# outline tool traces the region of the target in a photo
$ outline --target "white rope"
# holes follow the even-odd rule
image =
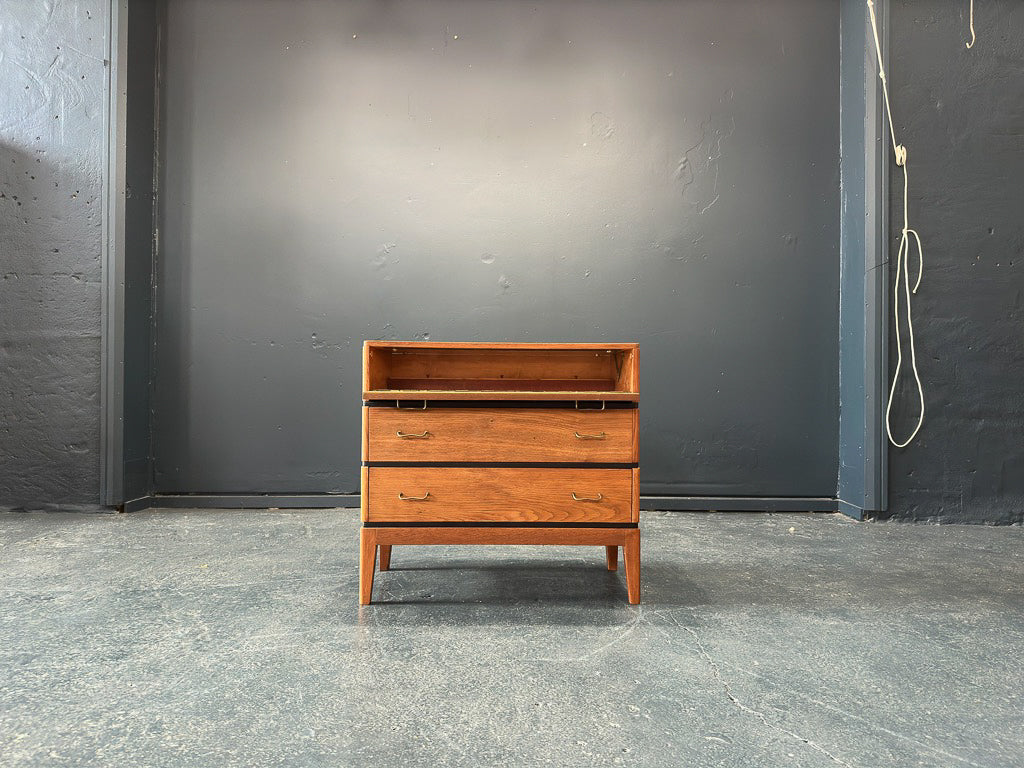
[[[970,42],[966,43],[966,47],[971,50],[976,40],[976,36],[974,26],[974,0],[970,0],[970,29],[972,37]]]
[[[901,241],[897,256],[896,275],[894,290],[894,316],[897,351],[897,362],[892,381],[886,411],[886,429],[889,440],[894,446],[902,448],[908,445],[918,433],[923,423],[925,406],[923,387],[917,368],[915,343],[911,310],[911,293],[916,293],[923,274],[923,251],[919,234],[909,227],[908,201],[909,197],[909,177],[907,163],[907,151],[904,145],[897,143],[881,49],[873,0],[867,0],[878,62],[878,66],[896,165],[902,169],[904,178],[903,208],[904,220]],[[904,442],[898,442],[893,436],[891,424],[891,414],[895,393],[903,362],[903,353],[900,326],[900,289],[901,281],[906,304],[908,335],[912,369],[918,392],[920,411],[916,426]],[[910,289],[909,274],[910,238],[911,234],[916,242],[919,260],[919,272],[914,288]]]

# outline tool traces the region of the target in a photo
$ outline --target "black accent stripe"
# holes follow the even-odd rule
[[[157,494],[125,502],[123,511],[130,512],[151,509],[192,508],[215,509],[321,509],[330,508],[359,509],[360,497],[358,492],[343,494],[270,494],[264,493],[236,494],[203,493]],[[640,509],[683,513],[715,511],[742,511],[759,513],[780,511],[808,513],[841,511],[835,498],[823,497],[727,497],[660,495],[640,495]]]
[[[604,402],[604,410],[637,409],[639,403],[628,401],[581,400],[578,408],[575,400],[556,400],[550,401],[528,400],[426,400],[428,409],[449,408],[508,408],[535,409],[602,410],[601,403]],[[396,408],[396,400],[364,400],[363,405],[367,407],[385,407]],[[422,410],[422,405],[425,401],[421,400],[403,400],[401,408],[413,411]]]
[[[364,522],[362,526],[368,528],[414,528],[421,527],[470,528],[482,527],[487,528],[597,528],[620,529],[633,529],[638,528],[638,523],[604,523],[600,522],[586,523],[515,522]]]
[[[386,461],[364,461],[361,466],[368,467],[432,467],[455,468],[536,468],[585,469],[631,469],[639,467],[638,463],[595,463],[559,462],[446,462]]]

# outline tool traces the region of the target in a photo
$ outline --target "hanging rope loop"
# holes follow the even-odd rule
[[[904,178],[903,211],[904,217],[901,240],[897,255],[893,308],[897,355],[897,361],[889,394],[885,417],[887,434],[891,443],[898,448],[906,447],[916,436],[923,425],[925,406],[923,387],[917,367],[915,342],[911,310],[911,294],[917,291],[923,275],[923,250],[919,234],[909,226],[909,176],[907,164],[908,154],[905,145],[897,143],[881,49],[873,0],[866,0],[869,11],[888,123],[896,165],[902,169]],[[911,434],[901,442],[894,439],[891,422],[891,413],[893,408],[896,390],[903,366],[903,348],[900,317],[900,306],[905,305],[911,368],[916,385],[919,403],[919,410],[917,422]],[[909,269],[911,235],[917,250],[919,270],[914,287],[910,288]]]
[[[976,39],[974,24],[974,0],[970,0],[970,23],[971,41],[966,43],[966,48],[970,49],[974,46]]]

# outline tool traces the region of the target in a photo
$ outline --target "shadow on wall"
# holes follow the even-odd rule
[[[98,501],[101,273],[99,248],[101,213],[98,181],[85,190],[80,167],[67,174],[47,161],[45,148],[29,151],[0,142],[0,340],[0,509],[35,509],[69,505],[90,507]]]

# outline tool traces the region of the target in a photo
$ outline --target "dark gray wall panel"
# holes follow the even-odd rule
[[[102,172],[104,167],[107,4],[104,0],[82,0],[72,3],[43,3],[26,0],[8,0],[0,4],[0,507],[37,507],[51,504],[94,505],[99,501],[101,241]]]
[[[920,230],[925,250],[925,275],[913,304],[920,370],[926,389],[926,420],[918,439],[907,448],[890,450],[890,514],[902,518],[949,521],[1024,522],[1024,332],[1021,327],[1024,290],[1024,70],[1024,5],[1016,0],[994,0],[976,5],[977,44],[969,51],[967,19],[939,0],[904,0],[891,6],[891,80],[898,136],[908,147],[911,183],[911,223]],[[911,380],[904,379],[898,423],[901,436],[913,428],[918,400]],[[902,174],[892,169],[892,241],[898,243],[902,221]]]
[[[126,188],[124,226],[125,231],[124,278],[125,323],[124,332],[124,498],[133,499],[149,494],[152,483],[151,448],[151,405],[150,396],[153,342],[153,273],[155,226],[154,206],[156,139],[157,67],[163,4],[157,0],[133,0],[129,6],[128,22],[125,169]]]
[[[833,496],[836,490],[838,287],[838,3],[787,0],[732,2],[282,2],[278,0],[170,1],[165,101],[167,156],[158,275],[155,457],[158,491],[345,491],[357,488],[359,347],[364,338],[430,338],[436,340],[639,340],[642,345],[642,462],[645,493]]]

